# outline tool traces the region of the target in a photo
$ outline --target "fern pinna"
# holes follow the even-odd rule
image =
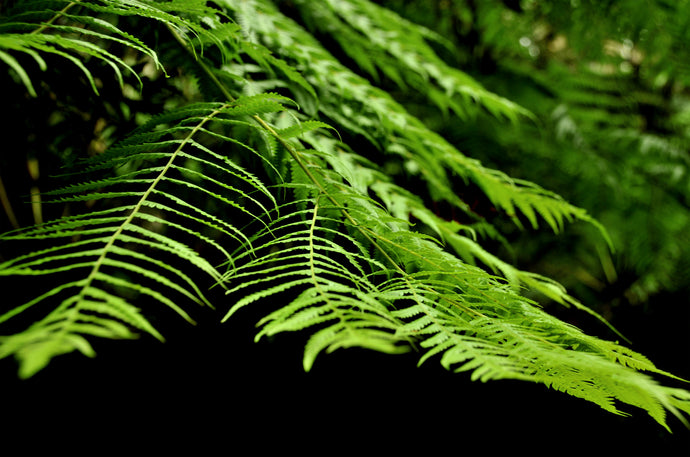
[[[670,376],[641,355],[618,344],[590,336],[546,313],[522,292],[526,287],[561,303],[589,311],[552,279],[518,269],[481,246],[484,239],[506,242],[499,229],[458,196],[462,185],[473,185],[517,227],[547,225],[559,234],[571,220],[593,224],[606,239],[606,231],[585,212],[533,183],[514,179],[465,155],[395,101],[393,97],[343,65],[308,32],[267,1],[217,1],[212,8],[202,1],[181,0],[170,2],[109,0],[100,2],[26,2],[0,23],[0,56],[30,96],[39,96],[29,71],[12,53],[26,53],[43,68],[41,54],[58,52],[46,42],[65,48],[57,54],[80,68],[93,90],[97,88],[89,67],[74,59],[85,54],[91,67],[103,61],[116,70],[134,68],[108,51],[115,46],[127,47],[161,66],[176,64],[197,88],[197,99],[159,113],[98,156],[83,160],[69,177],[78,183],[43,194],[47,202],[76,210],[55,220],[6,233],[0,239],[18,253],[0,262],[2,279],[40,278],[44,288],[20,303],[4,303],[0,322],[6,330],[0,341],[0,357],[16,356],[21,377],[33,376],[56,356],[76,350],[93,357],[93,338],[133,338],[144,332],[162,340],[165,329],[154,328],[150,316],[168,309],[192,322],[188,308],[194,304],[221,308],[224,321],[246,306],[277,303],[259,323],[257,338],[300,329],[311,332],[304,351],[304,368],[310,371],[318,354],[348,347],[362,347],[389,353],[419,350],[421,363],[435,357],[448,369],[471,372],[476,380],[515,379],[537,382],[595,403],[612,413],[623,414],[616,401],[643,408],[664,427],[667,410],[685,422],[681,411],[690,412],[690,392],[660,385],[645,372]],[[363,27],[360,18],[379,8],[367,1],[330,2],[322,12],[308,2],[297,2],[305,22],[325,27],[368,73],[382,72],[401,84],[415,84],[430,101],[464,116],[482,109],[501,120],[532,122],[530,112],[488,91],[465,74],[442,63],[425,41],[436,35],[391,13]],[[118,26],[134,15],[164,27],[178,45],[158,52]],[[390,58],[374,61],[361,54],[361,40],[346,40],[366,32],[389,36],[396,27],[401,34],[415,37],[414,46],[386,48],[379,38],[377,52]],[[369,156],[396,163],[427,184],[427,189],[407,188]],[[464,214],[462,221],[443,219],[427,202],[442,201]],[[209,301],[208,287],[224,288],[226,300]],[[405,63],[398,79],[390,64],[399,60]]]

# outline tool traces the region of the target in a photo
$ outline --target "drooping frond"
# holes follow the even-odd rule
[[[94,58],[110,66],[122,85],[123,81],[121,67],[138,79],[138,74],[121,58],[110,52],[98,41],[128,47],[150,57],[157,67],[162,67],[155,52],[138,38],[120,28],[112,22],[94,14],[111,14],[119,16],[137,16],[157,21],[177,30],[187,39],[202,43],[207,40],[217,45],[220,41],[216,35],[207,31],[208,23],[220,27],[220,22],[207,20],[214,17],[217,11],[210,8],[201,0],[162,2],[146,0],[104,0],[97,2],[78,2],[66,0],[38,1],[21,1],[0,19],[0,60],[13,69],[31,95],[37,95],[23,62],[17,59],[16,54],[22,54],[31,58],[43,72],[49,69],[44,56],[49,55],[61,57],[80,69],[94,91],[98,93],[97,84],[91,71],[83,62]],[[202,26],[200,19],[205,17],[207,27]]]
[[[134,338],[133,328],[162,338],[132,301],[139,296],[166,306],[191,321],[185,309],[185,302],[210,305],[202,289],[218,281],[222,276],[210,260],[215,258],[218,264],[229,257],[228,240],[251,250],[251,243],[234,220],[256,220],[268,214],[275,203],[273,196],[254,175],[218,149],[238,147],[240,157],[258,155],[252,147],[226,135],[224,131],[238,126],[252,128],[246,116],[281,109],[281,97],[264,94],[227,103],[208,103],[184,107],[154,119],[104,155],[82,165],[88,170],[112,169],[116,174],[80,183],[49,193],[58,202],[88,202],[92,209],[41,225],[2,235],[1,241],[37,244],[50,240],[51,245],[0,263],[0,276],[41,277],[48,290],[37,292],[33,298],[4,312],[0,321],[18,320],[27,312],[44,315],[18,334],[2,336],[0,358],[15,354],[22,362],[20,374],[26,378],[39,370],[55,355],[76,350],[90,356],[94,352],[85,337]],[[225,207],[226,219],[214,215],[217,207]]]
[[[556,196],[534,184],[512,179],[501,172],[484,167],[479,161],[467,157],[409,113],[386,92],[375,87],[340,63],[311,36],[291,20],[282,15],[270,3],[261,1],[234,2],[230,0],[223,2],[237,11],[238,19],[249,39],[256,39],[297,66],[311,83],[326,92],[319,94],[319,109],[324,115],[357,134],[362,134],[390,154],[399,156],[411,174],[419,174],[428,184],[433,198],[445,200],[469,213],[469,206],[459,198],[453,182],[458,178],[478,185],[494,205],[505,211],[517,225],[521,225],[516,209],[520,211],[534,227],[538,224],[537,214],[543,218],[554,231],[559,231],[567,220],[579,220],[597,223],[582,210],[566,203]]]
[[[366,347],[389,353],[401,352],[409,344],[426,350],[419,363],[439,354],[443,366],[458,371],[471,371],[474,380],[517,379],[537,382],[594,402],[608,411],[623,414],[615,405],[616,400],[646,409],[659,423],[664,423],[666,408],[682,419],[679,409],[688,410],[684,392],[662,387],[637,369],[664,374],[644,357],[617,344],[584,335],[581,331],[547,314],[497,278],[448,254],[435,241],[400,227],[401,220],[394,218],[367,196],[352,188],[328,167],[329,154],[294,149],[292,156],[300,164],[293,176],[294,192],[313,197],[295,203],[301,210],[283,212],[291,215],[273,221],[269,229],[258,232],[252,243],[262,248],[234,257],[235,265],[224,278],[234,286],[227,292],[236,300],[226,319],[243,307],[270,298],[279,297],[288,303],[263,318],[257,338],[282,332],[315,328],[305,348],[304,367],[310,369],[318,353],[353,346]]]
[[[227,293],[238,294],[246,290],[259,289],[238,299],[224,319],[228,318],[241,308],[261,299],[275,295],[283,296],[298,289],[297,297],[288,304],[267,315],[259,324],[264,326],[256,338],[281,332],[300,330],[328,323],[327,327],[318,330],[310,338],[304,353],[304,368],[310,370],[318,353],[343,347],[358,346],[394,354],[408,349],[398,344],[403,340],[395,336],[394,331],[399,324],[385,305],[385,294],[377,289],[375,275],[387,269],[378,261],[369,257],[367,249],[354,237],[339,230],[341,221],[328,216],[328,212],[339,212],[324,195],[301,203],[315,206],[299,211],[289,211],[289,216],[276,220],[268,230],[259,233],[252,242],[261,246],[246,262],[230,271],[225,278],[230,284],[238,284]],[[247,255],[241,255],[234,258],[235,263],[242,262]]]
[[[336,39],[344,52],[373,77],[377,79],[379,71],[401,86],[409,85],[425,94],[428,99],[444,111],[450,109],[463,119],[473,113],[477,104],[493,115],[516,121],[518,116],[531,116],[528,111],[508,100],[486,90],[470,76],[455,68],[451,67],[438,57],[426,41],[444,42],[440,36],[429,30],[403,19],[392,11],[368,1],[349,0],[345,1],[327,1],[317,5],[313,2],[303,1],[296,2],[302,13],[302,17],[312,29],[318,30]]]

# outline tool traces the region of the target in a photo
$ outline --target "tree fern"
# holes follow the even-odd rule
[[[23,302],[5,305],[0,320],[6,330],[0,341],[0,357],[17,356],[22,377],[32,376],[58,355],[76,350],[92,357],[94,337],[133,338],[141,331],[163,340],[164,329],[156,329],[148,318],[160,304],[191,322],[191,305],[222,307],[224,321],[246,307],[269,301],[275,305],[259,323],[257,338],[295,331],[310,331],[302,363],[310,371],[319,353],[357,346],[391,354],[418,349],[421,363],[436,356],[447,369],[470,372],[474,380],[516,379],[540,383],[593,402],[612,413],[622,414],[616,401],[642,408],[665,427],[667,410],[684,422],[683,412],[690,413],[690,393],[660,385],[644,372],[675,378],[641,355],[616,343],[587,335],[546,313],[523,293],[526,286],[564,304],[587,309],[550,278],[520,270],[481,245],[481,236],[509,244],[500,229],[459,196],[463,189],[473,185],[516,229],[535,228],[544,223],[559,235],[570,221],[592,224],[610,245],[605,229],[586,212],[534,183],[512,177],[464,154],[410,112],[390,94],[343,65],[308,32],[269,1],[217,1],[212,9],[205,2],[180,0],[171,2],[125,1],[25,3],[5,23],[3,60],[30,95],[38,95],[26,66],[8,52],[23,52],[43,66],[41,53],[58,54],[81,69],[90,87],[97,89],[91,70],[73,55],[85,55],[112,68],[136,72],[111,49],[123,45],[165,66],[170,60],[198,86],[200,99],[157,114],[102,154],[80,162],[69,178],[79,182],[45,194],[55,204],[67,204],[68,213],[53,221],[3,234],[0,241],[20,253],[0,262],[0,277],[40,279],[41,289]],[[483,88],[468,75],[444,63],[427,43],[434,34],[366,1],[328,2],[322,12],[305,2],[298,2],[302,21],[333,35],[347,54],[374,78],[379,71],[402,86],[409,84],[423,89],[426,98],[463,116],[482,107],[501,122],[531,117],[522,107]],[[175,47],[155,51],[120,26],[136,16],[163,26]],[[411,189],[385,172],[387,160],[428,185],[425,190]],[[431,208],[442,201],[463,213],[462,220],[447,220]],[[364,36],[374,41],[380,60],[364,56]],[[209,301],[207,287],[225,287],[227,299]],[[74,54],[46,48],[48,41]]]

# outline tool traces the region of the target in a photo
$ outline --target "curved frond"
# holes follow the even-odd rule
[[[593,402],[610,412],[623,414],[616,405],[617,401],[643,408],[664,425],[666,409],[684,421],[681,411],[688,408],[687,402],[672,389],[660,385],[639,370],[668,375],[642,356],[617,344],[583,334],[580,330],[549,315],[500,280],[444,251],[436,242],[397,225],[401,220],[392,217],[372,200],[348,185],[324,165],[329,158],[316,151],[306,154],[292,149],[291,155],[307,173],[295,177],[301,185],[312,189],[312,198],[298,204],[302,209],[275,221],[268,238],[268,231],[258,234],[253,243],[262,245],[250,260],[247,253],[234,257],[235,267],[223,278],[234,286],[227,292],[237,299],[225,319],[244,307],[269,298],[282,298],[286,302],[262,320],[257,338],[282,332],[314,328],[305,348],[304,367],[309,371],[318,353],[356,345],[389,353],[401,352],[410,344],[426,350],[419,363],[437,355],[445,368],[470,372],[476,380],[515,379],[537,382]],[[517,281],[548,291],[562,302],[568,296],[551,281],[513,269],[505,269],[509,276],[517,276]],[[372,257],[365,255],[371,251],[379,254]],[[502,265],[493,258],[488,263]]]
[[[44,72],[48,69],[46,62],[42,55],[53,55],[65,59],[82,71],[94,92],[99,93],[93,74],[82,61],[92,59],[106,63],[112,69],[121,85],[123,84],[122,68],[135,77],[141,83],[137,72],[121,58],[108,51],[100,42],[125,46],[141,53],[151,59],[157,67],[162,68],[156,53],[135,36],[123,30],[113,23],[98,17],[94,17],[93,13],[141,17],[156,21],[177,30],[190,41],[195,40],[200,43],[207,42],[218,46],[222,42],[217,35],[208,31],[208,24],[213,24],[215,28],[223,28],[218,20],[209,20],[217,15],[218,11],[208,7],[205,1],[191,0],[168,2],[159,2],[147,0],[103,0],[99,2],[76,2],[67,0],[39,1],[22,1],[0,18],[0,59],[14,70],[30,94],[36,97],[36,92],[24,66],[12,54],[22,53],[31,57]],[[206,17],[205,28],[200,21]],[[227,47],[217,46],[222,52]]]
[[[380,72],[402,87],[409,85],[425,94],[428,99],[444,111],[449,109],[462,118],[474,115],[478,104],[493,115],[515,121],[521,116],[532,117],[527,110],[506,99],[488,91],[469,75],[447,65],[426,42],[431,41],[447,44],[438,34],[402,18],[390,10],[365,0],[328,1],[318,5],[308,1],[296,2],[302,13],[302,17],[310,27],[335,38],[345,53],[376,80]]]
[[[327,92],[320,94],[319,109],[324,115],[357,134],[362,134],[390,154],[399,156],[411,174],[419,174],[429,186],[430,193],[435,199],[447,201],[472,217],[468,204],[459,198],[453,182],[459,177],[480,187],[490,200],[520,226],[517,210],[521,212],[533,226],[537,225],[537,213],[555,231],[560,231],[565,221],[582,220],[595,224],[607,240],[606,231],[583,210],[567,203],[554,194],[534,184],[513,180],[501,172],[484,167],[478,160],[467,157],[409,113],[386,92],[375,87],[340,63],[313,38],[295,23],[281,14],[270,3],[262,1],[235,2],[225,1],[227,5],[237,11],[239,21],[245,28],[245,33],[269,47],[275,44],[278,52],[289,61],[294,61],[309,81]]]
[[[227,156],[199,143],[199,137],[221,128],[213,138],[226,140],[218,145],[235,143],[220,133],[224,125],[249,115],[279,109],[278,95],[243,98],[233,103],[197,105],[192,118],[189,109],[169,113],[149,123],[128,139],[85,165],[86,169],[132,169],[118,175],[81,183],[50,193],[59,202],[119,202],[113,206],[90,211],[1,236],[2,241],[37,242],[50,239],[60,243],[0,263],[0,276],[74,278],[68,282],[46,279],[47,284],[59,281],[49,290],[3,314],[0,321],[16,320],[29,311],[46,310],[46,315],[21,333],[2,337],[1,357],[17,354],[22,363],[20,374],[26,378],[44,366],[54,356],[77,349],[88,356],[94,353],[86,337],[134,338],[132,329],[144,331],[162,339],[161,334],[151,326],[134,303],[136,297],[141,296],[170,308],[191,322],[191,318],[179,301],[211,306],[200,284],[207,282],[216,283],[223,274],[207,259],[216,257],[219,263],[229,258],[228,239],[251,250],[249,240],[236,225],[213,214],[210,207],[218,205],[226,208],[226,215],[235,213],[239,219],[259,220],[257,214],[267,215],[276,200],[257,178]],[[201,256],[200,247],[214,252]],[[207,277],[203,281],[189,267]],[[58,302],[52,311],[48,302]]]

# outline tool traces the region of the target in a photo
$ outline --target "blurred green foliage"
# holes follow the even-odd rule
[[[532,233],[514,235],[520,239],[515,255],[524,268],[543,272],[559,280],[587,302],[607,314],[612,304],[646,302],[652,294],[686,290],[690,281],[690,157],[687,150],[690,143],[690,53],[687,47],[690,2],[649,1],[497,1],[448,0],[433,3],[414,1],[384,1],[385,5],[433,29],[453,43],[453,48],[440,47],[439,52],[492,90],[535,112],[539,121],[511,129],[482,114],[462,123],[422,106],[415,105],[423,118],[440,128],[462,151],[514,176],[537,182],[585,209],[606,226],[614,241],[616,252],[609,256],[594,232],[575,226],[559,239]]]

